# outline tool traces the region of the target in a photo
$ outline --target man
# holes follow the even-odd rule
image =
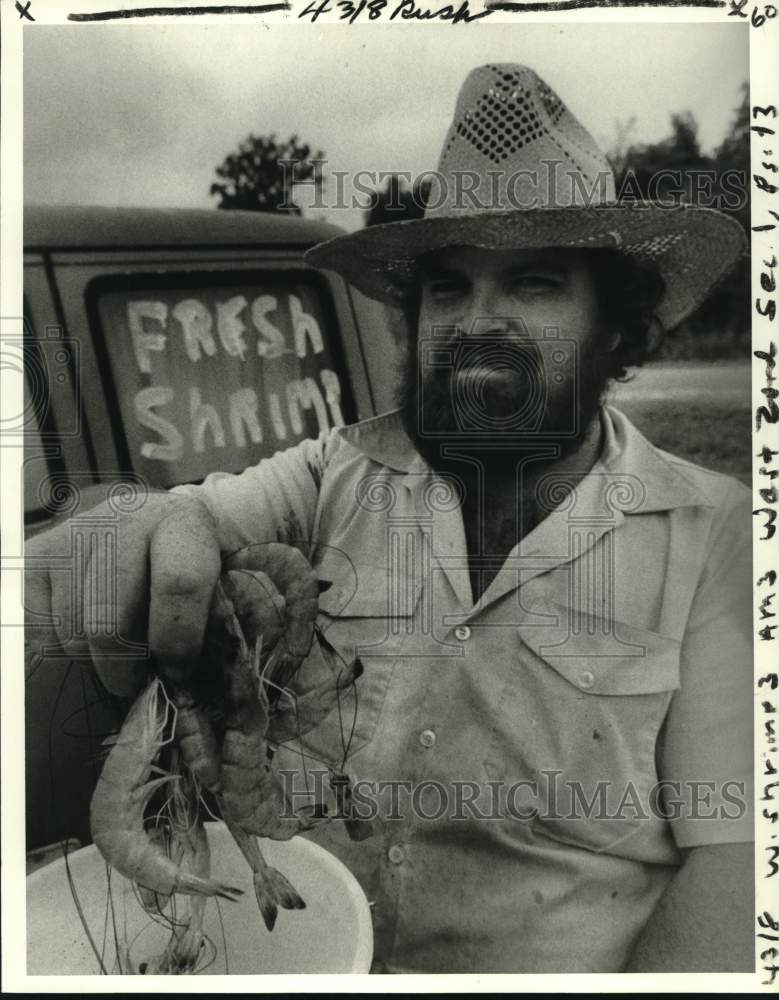
[[[274,761],[294,806],[322,790],[321,773],[349,777],[357,820],[322,824],[312,834],[351,866],[373,904],[376,971],[490,972],[743,970],[751,967],[751,682],[748,493],[734,481],[656,451],[619,412],[601,405],[608,382],[649,354],[660,326],[671,327],[690,313],[745,248],[744,234],[716,211],[615,205],[609,165],[589,135],[545,83],[525,66],[491,65],[473,70],[462,88],[424,220],[379,226],[314,248],[311,263],[339,271],[364,291],[404,309],[410,338],[397,411],[304,443],[243,472],[157,496],[122,526],[119,566],[119,635],[148,639],[162,675],[181,679],[193,670],[222,556],[279,537],[307,552],[321,580],[320,626],[342,660],[361,659],[364,673],[316,728],[277,750]],[[71,651],[89,656],[111,690],[136,690],[138,667],[119,666],[110,634]],[[71,619],[70,597],[53,576],[30,578],[27,607]],[[292,685],[304,692],[330,667],[317,645]],[[36,542],[39,551],[56,552],[62,536]]]

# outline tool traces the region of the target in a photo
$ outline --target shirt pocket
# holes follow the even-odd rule
[[[504,795],[514,808],[508,811],[508,822],[524,821],[524,830],[575,846],[632,856],[634,835],[660,823],[655,755],[657,741],[674,691],[680,686],[679,641],[634,625],[589,617],[578,635],[561,640],[546,629],[519,628],[517,654],[505,682],[485,766],[489,779],[500,781]]]
[[[310,758],[311,765],[321,762],[341,768],[344,762],[373,739],[404,637],[413,632],[413,618],[420,595],[420,588],[395,575],[390,591],[387,574],[377,567],[361,565],[344,558],[325,557],[317,567],[318,577],[329,585],[320,595],[317,625],[324,638],[322,643],[315,638],[311,653],[302,666],[299,684],[303,691],[334,668],[349,666],[358,656],[363,670],[356,682],[337,693],[331,709],[316,726],[299,738],[299,746]]]

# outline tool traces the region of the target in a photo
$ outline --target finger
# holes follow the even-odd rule
[[[73,565],[68,572],[53,572],[50,579],[53,615],[56,623],[57,647],[62,654],[79,659],[90,659],[90,654],[88,641],[84,632],[80,599],[83,589],[83,579],[79,573],[80,567]]]
[[[152,655],[162,676],[176,682],[182,682],[193,670],[199,657],[213,591],[219,575],[221,562],[215,526],[208,510],[197,501],[175,506],[156,528],[150,543],[150,580],[149,639]]]
[[[153,514],[145,515],[138,513],[120,519],[108,531],[91,533],[81,604],[83,609],[85,632],[94,666],[102,682],[112,693],[127,696],[136,694],[150,667],[149,647],[145,640],[148,612],[148,564],[150,521]]]
[[[25,550],[24,596],[23,601],[25,620],[25,648],[30,657],[39,658],[47,653],[58,653],[61,642],[60,630],[63,624],[63,615],[67,614],[67,607],[60,607],[59,596],[53,592],[53,584],[64,577],[69,578],[69,548],[61,530],[53,529],[37,535],[27,543]]]
[[[26,571],[24,583],[25,645],[25,659],[28,670],[45,655],[46,650],[53,650],[59,646],[59,639],[56,628],[56,620],[53,616],[51,582],[47,571],[34,572]]]
[[[74,581],[82,566],[74,556],[74,546],[70,530],[63,526],[40,534],[29,543],[26,550],[25,605],[25,675],[28,695],[45,690],[53,697],[63,667],[85,665],[91,667],[88,645],[75,612],[75,594],[79,591]]]

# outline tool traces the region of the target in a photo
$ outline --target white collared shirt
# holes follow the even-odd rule
[[[365,670],[355,686],[313,731],[277,751],[275,763],[299,792],[323,763],[350,774],[366,808],[377,805],[371,838],[353,843],[337,821],[310,834],[350,866],[373,902],[377,967],[389,971],[485,972],[618,971],[682,858],[681,847],[752,840],[751,525],[749,492],[736,481],[657,451],[617,409],[605,408],[602,456],[588,474],[565,486],[552,473],[543,484],[551,513],[516,546],[475,607],[472,601],[465,534],[458,495],[417,455],[394,412],[302,443],[236,476],[213,476],[192,490],[210,506],[220,528],[223,552],[298,532],[326,589],[320,597],[320,627],[346,661],[359,654]],[[316,645],[295,682],[305,692],[329,667]]]

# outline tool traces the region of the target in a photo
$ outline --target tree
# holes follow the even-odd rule
[[[627,155],[629,148],[629,138],[634,129],[637,122],[637,116],[634,114],[625,119],[616,119],[614,123],[616,136],[615,141],[608,155],[615,175],[620,175],[625,169],[627,162]]]
[[[430,193],[430,181],[416,182],[411,189],[405,178],[398,174],[392,174],[386,180],[383,186],[374,192],[373,203],[366,213],[365,227],[385,223],[422,218],[424,214],[424,206]]]
[[[715,157],[718,162],[743,169],[744,163],[749,163],[750,143],[750,117],[749,88],[746,81],[740,86],[741,102],[735,111],[729,132],[715,152]]]
[[[301,214],[300,209],[292,203],[292,186],[296,183],[306,182],[313,183],[316,192],[321,191],[323,180],[321,166],[324,154],[321,150],[312,156],[309,144],[299,144],[296,133],[284,142],[278,143],[275,133],[268,136],[256,136],[252,134],[240,144],[237,152],[231,153],[215,171],[222,182],[211,184],[210,194],[220,196],[218,208]]]
[[[748,84],[744,82],[741,86],[741,100],[739,106],[735,109],[729,132],[715,151],[714,156],[718,174],[721,178],[727,172],[731,172],[740,178],[740,190],[743,194],[740,206],[732,210],[748,233],[750,224],[749,186],[750,150],[750,109]]]
[[[671,115],[671,134],[659,142],[651,144],[630,145],[626,150],[612,153],[610,157],[615,168],[615,179],[618,196],[669,199],[672,187],[683,201],[690,185],[684,183],[693,173],[713,169],[713,159],[702,154],[698,139],[698,127],[694,117],[689,111]],[[676,181],[668,172],[681,173],[682,183]]]
[[[736,218],[749,236],[750,229],[750,110],[748,85],[745,81],[740,88],[741,100],[734,113],[729,132],[714,153],[714,160],[717,182],[715,190],[718,196],[717,207]],[[742,356],[748,356],[750,325],[750,260],[746,257],[741,259],[735,267],[693,318],[700,330],[719,326],[730,332],[733,348]],[[722,197],[727,182],[728,201]],[[739,198],[733,198],[734,189]]]
[[[690,111],[673,114],[670,121],[670,134],[659,142],[648,144],[632,144],[626,150],[624,139],[627,129],[618,132],[617,141],[610,155],[614,170],[618,197],[687,202],[721,210],[733,216],[749,231],[749,110],[748,87],[744,84],[728,133],[711,156],[701,152],[696,121]],[[663,354],[674,357],[741,357],[744,353],[749,327],[749,263],[742,259],[690,319],[667,337]]]

